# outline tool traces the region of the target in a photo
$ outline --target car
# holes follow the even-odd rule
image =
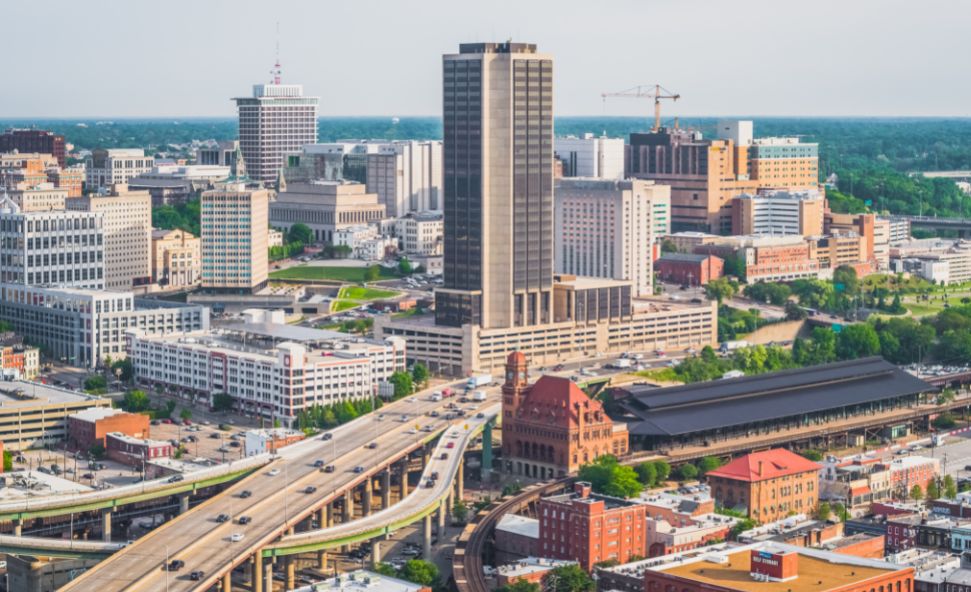
[[[325,433],[324,433],[320,440],[326,441],[330,440],[333,438],[333,434],[329,432]]]
[[[229,521],[230,517],[226,514],[225,513],[221,513],[216,517],[215,521],[218,523],[223,523]]]
[[[324,466],[324,461],[320,459],[317,459],[313,464],[314,467],[316,468],[320,468]]]
[[[332,464],[324,467],[323,467],[322,471],[326,473],[331,473],[335,471],[335,466]]]
[[[249,490],[243,490],[239,495],[239,497],[245,499],[245,498],[249,498],[252,494],[253,493]]]
[[[417,429],[413,428],[411,428],[407,430],[406,433],[410,435],[415,435],[418,433]]]
[[[171,476],[168,480],[169,483],[173,483],[182,481],[184,480],[184,476],[180,474],[176,474],[176,475]]]
[[[475,417],[479,419],[481,419],[485,417],[485,414],[481,412],[478,412]]]
[[[185,564],[183,560],[174,559],[169,562],[167,567],[168,571],[177,571],[182,568]]]
[[[244,525],[248,524],[252,522],[252,518],[244,515],[245,516],[240,516],[237,521],[239,525]]]
[[[356,473],[360,473],[364,472],[364,467],[359,465],[353,468],[353,472]]]
[[[195,570],[190,573],[190,579],[194,581],[198,581],[202,579],[205,573],[201,570]]]
[[[377,448],[378,444],[377,443],[372,441],[372,442],[367,445],[366,447],[369,449],[373,449]]]
[[[399,419],[402,422],[406,422],[408,421],[408,417],[406,414],[402,414]]]
[[[442,454],[441,452],[440,459],[443,460],[447,460],[448,458],[448,454],[447,452],[443,452]]]
[[[429,412],[429,416],[435,418],[440,416],[439,412],[435,410],[433,410]]]
[[[208,436],[212,439],[219,439],[220,437],[219,433],[213,432]]]
[[[228,538],[232,542],[238,542],[243,540],[245,535],[242,533],[234,533]]]
[[[376,416],[377,421],[383,421],[385,418],[384,414],[380,414]]]
[[[86,473],[82,475],[83,480],[84,479],[88,479],[89,480],[94,479],[94,475],[91,473]]]
[[[435,428],[434,427],[434,426],[430,424],[425,426],[421,429],[426,432],[433,432]]]
[[[267,475],[271,476],[275,476],[280,474],[280,469],[276,468],[269,470],[267,474]]]
[[[234,440],[229,442],[229,446],[234,448],[239,447],[241,446],[240,442],[236,440]]]
[[[435,481],[431,479],[427,479],[429,480],[426,480],[425,487],[428,488],[433,488],[435,484]]]
[[[307,494],[311,494],[316,492],[317,490],[316,486],[309,485],[304,488],[303,492]]]
[[[451,449],[455,447],[455,443],[450,441],[446,443],[446,448]]]

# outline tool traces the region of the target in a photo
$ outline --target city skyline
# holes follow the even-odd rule
[[[38,9],[24,5],[9,7],[11,22],[42,19],[53,42],[34,48],[9,66],[13,79],[31,80],[31,86],[0,97],[0,112],[7,117],[232,117],[231,97],[246,95],[253,84],[268,82],[275,58],[275,22],[280,22],[280,49],[284,83],[303,84],[308,95],[320,96],[322,116],[432,116],[442,109],[438,56],[463,42],[512,40],[536,43],[559,57],[555,83],[562,90],[556,115],[642,115],[651,108],[647,101],[601,98],[600,93],[658,82],[682,95],[677,105],[664,104],[666,114],[685,116],[747,114],[766,116],[968,116],[971,111],[959,98],[971,90],[971,82],[949,74],[960,65],[960,26],[970,8],[940,1],[919,7],[905,2],[880,3],[881,19],[873,19],[874,3],[817,3],[811,13],[791,13],[759,0],[740,5],[617,2],[596,14],[558,5],[553,19],[548,2],[521,6],[506,2],[486,6],[428,3],[423,10],[382,2],[377,20],[372,6],[315,6],[289,1],[269,13],[247,9],[247,3],[190,5],[195,18],[183,19],[188,3],[176,1],[168,13],[137,5],[124,5],[91,25],[86,36],[78,37],[72,27],[87,9],[63,1]],[[145,51],[118,51],[119,47],[146,47],[142,23],[149,19],[172,39],[147,58]],[[92,77],[92,68],[64,68],[60,76],[47,79],[29,75],[53,62],[108,65],[96,71],[121,74]],[[36,30],[17,26],[7,33],[13,46],[25,46]],[[926,53],[910,51],[915,46],[934,48],[935,67],[927,67]],[[371,82],[357,87],[341,84],[366,71]],[[937,89],[942,92],[903,92],[906,88]],[[204,47],[224,47],[233,51],[203,51]],[[367,20],[367,27],[346,26]],[[435,22],[449,22],[449,27],[435,27]]]

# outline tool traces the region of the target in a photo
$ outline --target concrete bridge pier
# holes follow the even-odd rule
[[[232,568],[226,573],[224,574],[222,579],[221,586],[221,592],[231,592],[232,588]]]
[[[423,559],[426,561],[432,561],[431,545],[432,533],[432,517],[430,513],[423,518],[423,536],[422,540],[423,550]]]
[[[446,499],[439,502],[439,507],[436,513],[437,517],[436,534],[441,541],[445,531],[447,508],[446,505],[447,503]]]
[[[16,519],[13,521],[14,527],[14,536],[22,536],[23,520],[21,519]]]
[[[492,439],[493,422],[490,420],[483,425],[482,440],[481,469],[481,481],[484,482],[488,481],[491,475],[491,469],[493,460]]]
[[[295,588],[296,557],[291,555],[286,557],[285,561],[286,571],[286,589],[291,590]]]
[[[362,505],[362,516],[367,516],[371,514],[372,491],[372,480],[369,476],[362,485],[361,493]]]
[[[371,565],[372,569],[376,568],[381,562],[381,544],[380,540],[372,540],[371,555]]]
[[[455,481],[457,501],[462,501],[464,496],[464,456],[459,462]]]
[[[325,508],[324,517],[324,521],[323,523],[325,528],[329,528],[333,525],[333,521],[334,509],[333,502],[329,502]]]
[[[354,488],[347,490],[344,495],[343,506],[342,523],[345,524],[349,522],[353,519],[354,509],[353,505],[354,503]],[[349,545],[341,545],[341,553],[348,553],[350,548]]]
[[[111,520],[112,516],[112,511],[109,509],[104,509],[101,514],[102,530],[102,540],[105,542],[111,542],[111,538],[112,534],[111,530],[112,526]]]
[[[263,592],[263,559],[261,550],[257,550],[254,554],[251,572],[252,577],[251,580],[253,592]],[[272,592],[272,587],[267,591]]]
[[[272,561],[265,561],[264,564],[263,578],[264,582],[264,592],[273,592],[273,565]]]
[[[408,459],[407,457],[400,463],[400,481],[399,485],[400,489],[399,494],[399,501],[404,499],[408,494]]]
[[[179,514],[181,515],[189,510],[189,494],[181,494],[179,497]]]
[[[326,571],[328,559],[328,555],[327,551],[317,551],[317,557],[318,569],[322,571]]]
[[[381,483],[382,509],[387,509],[390,505],[391,472],[390,466],[389,468],[382,472],[381,479]]]

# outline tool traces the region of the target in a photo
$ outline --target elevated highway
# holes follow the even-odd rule
[[[429,515],[441,507],[451,485],[450,476],[460,475],[461,453],[477,431],[487,429],[487,420],[498,412],[494,388],[486,402],[462,404],[468,416],[448,421],[442,417],[453,400],[431,401],[425,396],[408,398],[383,407],[378,414],[371,414],[332,430],[330,439],[312,438],[281,450],[277,460],[229,487],[223,494],[208,500],[125,547],[62,589],[66,591],[203,590],[218,582],[223,590],[230,589],[232,568],[245,563],[250,564],[255,592],[263,592],[263,580],[272,578],[272,559],[312,549],[322,550],[378,536]],[[450,429],[466,434],[458,439],[446,438],[442,445],[455,444],[444,451],[452,462],[439,463],[426,458],[426,466],[436,466],[441,475],[436,486],[419,496],[407,496],[408,455],[417,452],[429,458],[432,454],[428,444]],[[392,470],[398,466],[402,503],[389,505]],[[372,514],[374,479],[380,480],[382,512]],[[162,568],[174,559],[185,561],[185,568],[175,573]],[[203,571],[203,578],[195,582],[188,577],[192,571]],[[355,520],[355,505],[359,503],[362,520]],[[238,524],[241,516],[251,519],[247,524]],[[230,520],[216,521],[224,513]],[[325,467],[314,466],[320,460]],[[329,465],[333,472],[323,472]]]

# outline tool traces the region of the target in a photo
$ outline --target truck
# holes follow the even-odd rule
[[[632,367],[632,360],[629,358],[621,358],[611,362],[609,365],[610,368],[619,369],[624,369]]]
[[[454,396],[456,393],[453,389],[445,387],[441,392],[444,399],[445,398],[446,398]]]
[[[485,401],[487,398],[486,392],[481,390],[473,392],[472,399],[473,401],[480,402]]]
[[[435,402],[441,401],[443,397],[441,392],[439,391],[435,391],[430,395],[429,400]]]
[[[488,385],[493,382],[493,376],[486,374],[480,375],[474,375],[469,378],[466,386],[467,390],[471,390],[479,387]]]
[[[748,342],[743,340],[737,341],[726,341],[721,343],[720,349],[721,353],[726,354],[737,349],[741,348],[748,347]]]

